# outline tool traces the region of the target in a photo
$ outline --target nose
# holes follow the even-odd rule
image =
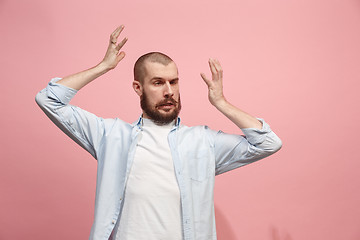
[[[164,95],[167,99],[168,98],[172,97],[174,94],[174,92],[170,83],[168,82],[165,84]]]

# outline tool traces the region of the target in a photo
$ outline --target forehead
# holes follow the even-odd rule
[[[146,74],[145,79],[149,80],[153,78],[173,79],[178,77],[178,70],[176,64],[173,62],[168,63],[170,64],[164,65],[162,64],[157,62],[153,62],[147,61],[144,66],[145,66],[145,72]]]

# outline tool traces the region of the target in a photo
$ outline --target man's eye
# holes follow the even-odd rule
[[[160,85],[162,83],[160,82],[154,82],[154,85]]]

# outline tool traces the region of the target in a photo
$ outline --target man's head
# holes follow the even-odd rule
[[[164,54],[157,52],[151,52],[140,57],[136,62],[134,68],[134,78],[133,87],[136,93],[140,96],[141,102],[141,107],[143,111],[143,117],[151,119],[157,124],[161,125],[169,123],[175,120],[180,112],[181,106],[178,80],[178,70],[176,65],[171,58]]]

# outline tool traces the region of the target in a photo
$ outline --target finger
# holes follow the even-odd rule
[[[125,56],[126,55],[125,52],[122,51],[118,54],[117,59],[118,62],[122,60]]]
[[[120,25],[122,26],[119,26],[115,32],[114,36],[117,38],[118,38],[118,37],[123,30],[124,29],[124,25]]]
[[[216,59],[214,61],[214,65],[221,78],[223,77],[223,71],[219,61]]]
[[[200,73],[201,76],[205,83],[206,83],[209,87],[210,81],[206,76],[204,73]]]
[[[112,44],[116,44],[117,40],[118,37],[124,28],[124,25],[122,25],[117,28],[115,30],[111,35],[110,37],[110,41]]]
[[[209,62],[210,69],[213,75],[214,75],[218,72],[217,71],[215,67],[212,59],[210,57]]]
[[[115,37],[117,32],[120,30],[121,26],[117,27],[114,31],[114,32],[111,33],[110,38],[110,42],[113,43],[115,42],[116,43],[117,38]]]
[[[118,32],[122,25],[119,26],[115,29],[111,35],[114,35]]]
[[[128,39],[126,36],[116,47],[115,49],[118,51],[120,50],[127,41]]]
[[[222,71],[222,68],[219,61],[216,59],[214,59],[214,65],[215,67],[218,72]]]

